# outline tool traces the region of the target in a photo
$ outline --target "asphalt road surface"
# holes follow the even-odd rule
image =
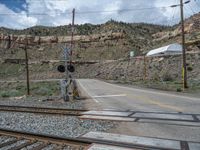
[[[200,114],[200,98],[194,97],[179,93],[168,92],[156,90],[136,88],[113,84],[107,83],[99,80],[89,79],[79,79],[78,82],[84,92],[85,91],[92,98],[92,102],[99,106],[103,109],[128,110],[150,112],[159,112],[174,113],[178,112]],[[187,141],[193,141],[200,142],[200,123],[194,123],[192,122],[188,124],[187,123],[177,122],[174,124],[169,121],[164,122],[160,121],[154,122],[156,121],[148,122],[120,122],[117,130],[113,129],[112,133],[117,133],[129,135],[146,136],[151,137],[162,138],[166,138]],[[95,109],[94,107],[90,109]],[[166,114],[166,118],[168,117]]]
[[[81,86],[93,99],[96,103],[97,103],[104,109],[130,110],[147,111],[154,111],[175,112],[198,113],[200,113],[200,98],[195,97],[191,97],[184,95],[180,95],[175,93],[171,93],[157,90],[143,89],[134,88],[130,87],[127,87],[119,85],[107,83],[99,80],[89,79],[79,79],[78,81]]]

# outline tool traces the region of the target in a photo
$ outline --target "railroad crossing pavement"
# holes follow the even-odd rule
[[[114,146],[99,144],[91,144],[93,145],[89,146],[87,150],[138,150],[140,149],[127,148]]]
[[[101,111],[88,111],[82,112],[79,118],[84,119],[103,120],[110,120],[124,122],[130,122],[157,123],[169,124],[173,125],[186,126],[193,126],[200,127],[200,114],[191,114],[179,113],[175,113],[155,112],[148,112],[134,111],[130,111],[132,110],[126,111],[103,110]]]
[[[94,115],[97,112],[90,112],[81,117],[85,119],[89,118],[92,119],[113,120],[117,119],[122,121],[117,125],[117,129],[110,130],[111,133],[139,136],[155,137],[160,138],[175,139],[185,141],[189,140],[191,141],[200,142],[200,128],[199,124],[200,104],[200,98],[184,95],[156,90],[144,89],[140,89],[116,85],[97,80],[91,79],[79,79],[77,83],[78,83],[82,91],[83,91],[92,98],[85,101],[86,105],[89,110],[93,110],[98,109],[102,110],[121,111],[134,112],[134,114],[128,114],[125,113],[121,116],[117,116],[115,111],[115,117],[112,115],[102,115],[102,113]],[[93,113],[93,115],[89,114]],[[190,114],[189,116],[186,114]],[[129,117],[125,116],[129,115]]]
[[[129,136],[125,135],[108,133],[98,132],[90,132],[83,135],[79,138],[85,140],[101,141],[105,141],[114,145],[117,144],[122,146],[131,147],[146,149],[152,149],[171,150],[199,150],[200,148],[200,143],[193,142],[187,141],[181,141],[169,139],[149,138],[149,137]],[[103,146],[99,145],[94,145],[88,150],[101,150],[103,149],[107,150],[109,148],[104,145]],[[115,150],[114,148],[110,147],[110,150]],[[121,150],[126,150],[122,148]]]

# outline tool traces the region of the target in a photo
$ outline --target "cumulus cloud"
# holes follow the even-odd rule
[[[169,0],[167,1],[157,0],[111,0],[59,0],[26,0],[26,3],[22,4],[25,10],[18,10],[17,13],[0,3],[0,13],[14,14],[12,15],[1,15],[0,18],[1,19],[0,26],[5,26],[11,28],[24,28],[36,25],[40,25],[53,26],[63,25],[71,23],[71,12],[74,7],[76,10],[76,24],[91,23],[96,24],[103,23],[111,19],[119,21],[130,22],[144,22],[158,24],[163,24],[167,25],[177,23],[179,19],[179,10],[171,8],[161,8],[159,7],[167,6],[175,4],[179,0]],[[191,6],[195,12],[199,11],[194,2],[191,2]],[[194,13],[187,13],[187,17],[192,14]],[[100,10],[103,13],[99,13]],[[116,11],[121,10],[123,11]]]
[[[27,17],[26,12],[22,11],[19,13],[17,13],[6,7],[5,5],[1,4],[0,5],[0,13],[3,15],[0,15],[0,19],[1,21],[0,25],[6,27],[19,29],[17,28],[25,28],[29,26],[35,26],[33,25],[37,24],[37,20],[38,22],[37,18],[28,16]],[[11,14],[13,15],[8,15]]]
[[[164,9],[159,9],[161,14],[166,18],[165,22],[169,22],[169,25],[172,25],[179,22],[180,20],[180,6],[176,6],[178,7],[168,7]],[[190,3],[184,5],[184,17],[187,18],[192,15],[199,12],[200,9],[198,5],[200,4],[194,0],[191,0]],[[171,0],[165,1],[157,0],[155,1],[155,5],[156,7],[169,6],[174,5],[178,5],[180,4],[180,0]],[[187,0],[183,1],[183,2],[187,2],[185,1]]]

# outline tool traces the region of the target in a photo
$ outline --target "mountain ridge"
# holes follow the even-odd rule
[[[135,55],[144,55],[148,51],[152,49],[176,42],[181,43],[181,37],[180,24],[171,27],[151,24],[139,23],[127,23],[111,20],[103,24],[95,25],[91,24],[75,25],[75,36],[80,36],[82,39],[92,39],[86,42],[83,40],[76,41],[74,47],[74,59],[99,60],[116,59],[125,58],[129,56],[129,51],[135,51]],[[27,34],[31,36],[46,36],[47,40],[49,36],[54,36],[53,40],[60,37],[58,36],[71,36],[71,25],[65,25],[67,26],[49,27],[41,26],[37,26],[29,28],[22,30],[12,30],[5,28],[0,28],[0,35],[4,34],[23,35]],[[200,13],[199,13],[192,16],[185,21],[186,37],[186,42],[190,44],[189,50],[199,50],[200,32],[199,19],[200,21]],[[46,55],[52,50],[52,54],[49,59],[55,59],[59,57],[59,53],[61,52],[60,47],[58,44],[47,43],[50,45],[35,45],[31,50],[30,48],[30,53],[37,51],[37,49],[45,49],[41,52],[44,52],[44,58],[40,59],[45,59]],[[119,38],[108,37],[114,33],[119,33],[124,35]],[[92,41],[94,35],[99,35],[99,40]],[[36,59],[39,57],[34,56],[31,58]],[[4,45],[4,43],[0,42],[0,45]],[[14,55],[20,57],[23,55]],[[14,54],[18,53],[17,49]],[[53,56],[53,52],[57,53]],[[11,53],[8,57],[12,57]],[[6,52],[9,53],[10,49]]]

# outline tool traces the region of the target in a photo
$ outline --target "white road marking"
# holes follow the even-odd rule
[[[125,94],[121,94],[117,95],[103,95],[97,96],[93,96],[93,98],[100,98],[113,97],[123,97],[127,95]]]
[[[94,96],[91,96],[87,90],[80,81],[77,80],[79,84],[88,95],[97,103],[98,103],[100,102],[96,99],[92,97]]]
[[[119,116],[123,117],[127,117],[133,113],[134,112],[127,112],[113,111],[86,111],[88,112],[84,112],[81,114],[88,115],[92,115],[107,116],[118,116],[119,118]]]
[[[112,146],[108,145],[96,144],[92,144],[92,146],[87,149],[90,150],[107,150],[105,149],[110,150],[134,150],[132,149],[131,149],[123,147]]]
[[[114,87],[117,87],[130,90],[140,92],[152,94],[162,95],[165,96],[169,96],[178,98],[182,98],[196,101],[200,101],[200,98],[191,97],[178,95],[166,93],[158,91],[152,91],[139,89],[127,87],[117,85],[108,83],[107,82],[103,82],[110,85]]]
[[[93,98],[93,99],[96,103],[100,103],[99,102],[98,100]]]

